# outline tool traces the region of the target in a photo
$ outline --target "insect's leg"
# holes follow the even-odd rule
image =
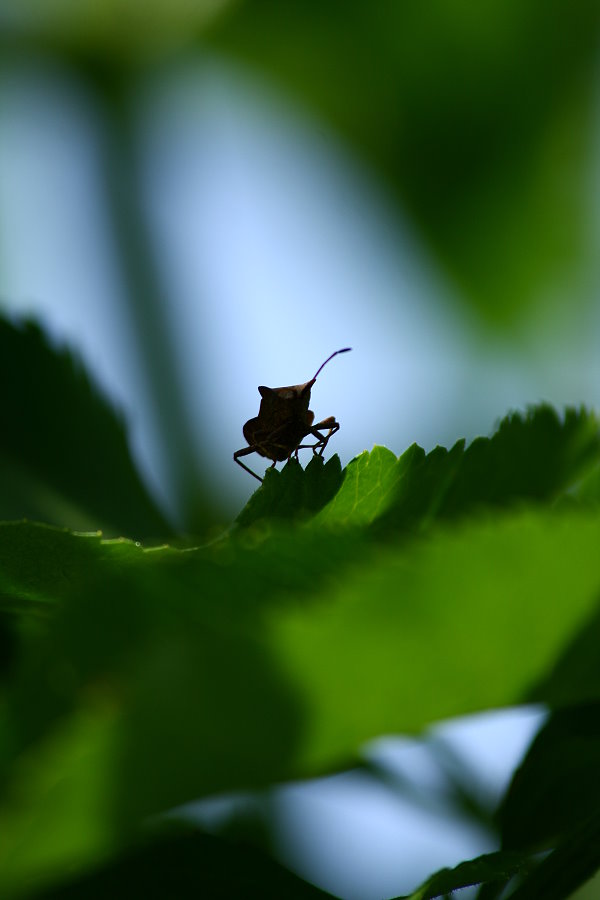
[[[316,452],[316,450],[321,446],[323,442],[323,438],[314,444],[301,444],[297,447],[295,452],[296,454],[296,458],[298,458],[298,451],[301,449],[311,449]]]
[[[331,433],[335,433],[336,431],[340,429],[340,424],[336,421],[334,416],[330,416],[318,423],[312,425],[311,432],[321,429],[330,429]]]
[[[318,455],[322,456],[329,440],[341,427],[332,415],[312,427],[310,433],[318,438],[318,443],[314,445],[313,450],[314,454],[318,451]],[[329,429],[326,435],[322,435],[319,429]]]
[[[262,483],[263,479],[261,478],[242,462],[240,461],[239,457],[251,454],[257,450],[256,446],[248,446],[250,447],[243,448],[233,453],[233,460],[245,470],[260,482]]]
[[[330,438],[339,430],[340,426],[333,416],[331,416],[311,427],[309,433],[318,439],[315,444],[300,444],[297,449],[312,449],[314,454],[322,455]],[[328,429],[328,433],[324,436],[319,429]]]

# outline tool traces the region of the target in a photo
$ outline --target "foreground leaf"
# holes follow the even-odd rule
[[[375,545],[357,532],[291,526],[261,527],[195,551],[153,550],[22,524],[2,526],[0,536],[31,562],[23,569],[5,552],[4,592],[22,599],[18,615],[24,623],[31,614],[37,626],[17,631],[21,648],[0,707],[0,761],[5,786],[0,822],[5,839],[0,850],[0,883],[6,887],[34,874],[93,859],[136,827],[141,818],[197,797],[335,770],[358,757],[363,742],[384,733],[415,732],[443,718],[518,701],[594,608],[600,584],[600,518],[589,513],[529,511],[433,531],[429,540],[398,547]],[[43,545],[47,542],[55,565],[46,567]],[[52,772],[66,775],[55,784]]]
[[[306,605],[282,606],[271,613],[271,643],[289,682],[297,685],[311,714],[300,757],[305,765],[318,767],[376,734],[415,731],[427,722],[524,699],[529,688],[596,606],[600,587],[600,561],[596,549],[600,533],[600,519],[594,515],[521,512],[495,519],[465,522],[463,526],[440,530],[421,544],[409,544],[403,552],[380,552],[364,566],[355,561],[344,578],[339,574]],[[578,702],[576,685],[571,695],[563,702]]]

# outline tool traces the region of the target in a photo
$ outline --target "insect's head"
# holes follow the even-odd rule
[[[326,364],[337,355],[342,353],[349,352],[352,348],[347,347],[334,352],[322,363],[311,380],[305,383],[297,385],[274,388],[270,388],[263,385],[258,387],[259,393],[263,399],[272,399],[274,393],[283,401],[287,400],[292,401],[297,400],[301,398],[310,400],[310,392],[319,374]]]
[[[307,411],[310,402],[311,390],[319,374],[324,367],[332,358],[341,353],[348,352],[352,348],[343,348],[330,355],[320,366],[311,380],[303,384],[272,388],[262,385],[257,388],[262,398],[261,407],[261,415],[267,416],[281,414],[293,415]]]

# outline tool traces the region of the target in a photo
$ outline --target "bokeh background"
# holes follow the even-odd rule
[[[306,382],[331,351],[350,344],[354,352],[331,362],[314,387],[312,407],[319,418],[334,414],[343,426],[331,445],[345,464],[363,449],[382,443],[399,453],[415,441],[426,448],[488,433],[506,411],[540,402],[600,404],[600,6],[596,0],[493,0],[485,5],[459,0],[326,4],[312,0],[207,0],[196,2],[149,0],[1,0],[0,5],[0,307],[6,315],[31,315],[43,323],[56,343],[74,346],[97,381],[126,416],[134,455],[148,484],[174,524],[185,533],[204,533],[231,521],[257,484],[232,461],[232,452],[245,444],[240,426],[259,411],[257,386]],[[534,710],[524,723],[489,739],[497,752],[483,777],[496,792],[519,753],[540,713]],[[385,818],[389,794],[378,804],[354,782],[332,830],[351,820],[345,802],[358,812],[362,837]],[[470,854],[463,844],[449,851],[457,820],[437,842],[428,823],[422,873]],[[301,851],[281,850],[297,868],[315,863],[318,840]],[[329,872],[320,883],[364,897],[356,872],[343,889]],[[321,784],[314,821],[323,821],[324,788]],[[342,873],[357,854],[349,836]],[[291,804],[299,816],[307,794]],[[372,886],[372,858],[363,865]]]

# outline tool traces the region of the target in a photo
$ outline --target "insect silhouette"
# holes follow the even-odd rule
[[[348,352],[352,348],[343,348],[330,355],[321,365],[311,380],[303,384],[274,388],[259,385],[258,390],[262,398],[258,416],[247,421],[243,427],[243,434],[249,446],[236,451],[233,455],[233,460],[260,482],[264,481],[239,459],[254,452],[273,461],[272,468],[279,461],[288,460],[301,449],[310,448],[314,453],[322,456],[330,438],[339,430],[340,426],[333,415],[314,424],[314,414],[309,408],[311,390],[320,372],[329,361],[338,354]],[[317,439],[315,444],[303,444],[302,440],[309,435]]]

